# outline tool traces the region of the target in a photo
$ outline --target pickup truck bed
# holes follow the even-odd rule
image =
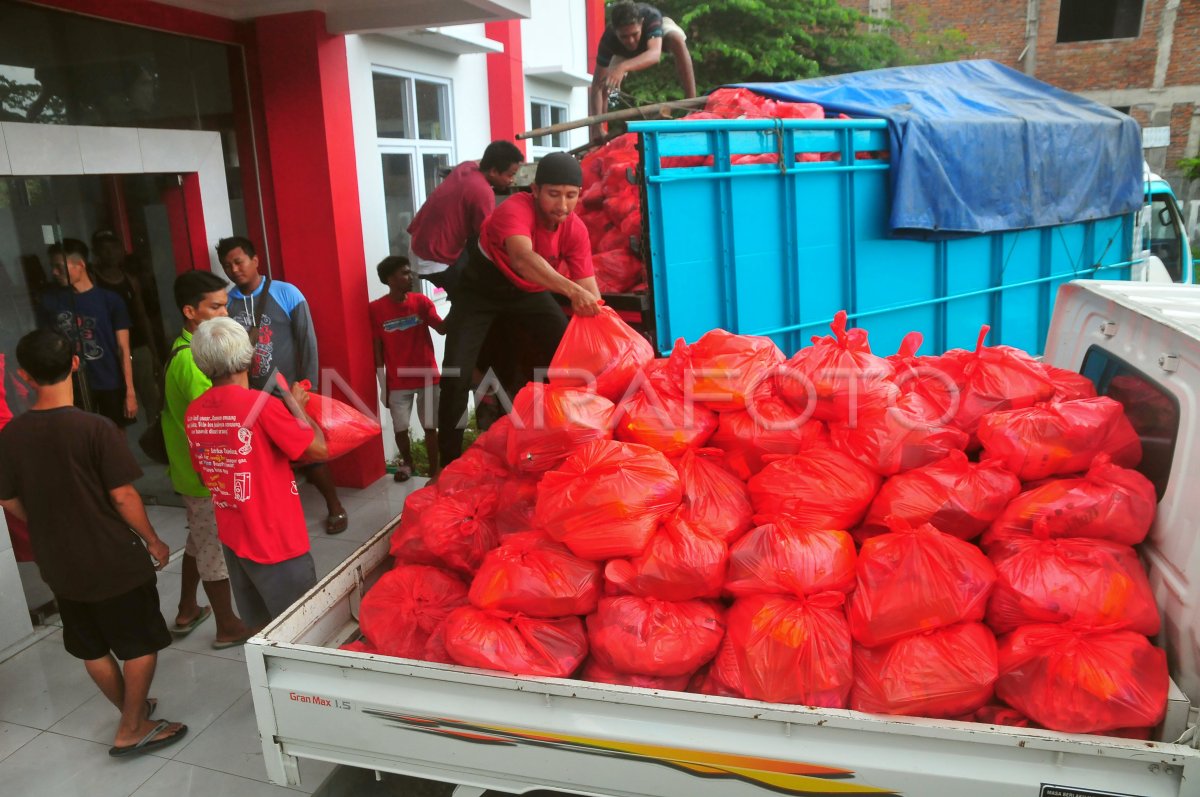
[[[298,783],[296,756],[462,784],[466,795],[489,789],[519,793],[546,788],[579,794],[700,797],[778,794],[887,794],[1010,797],[1014,795],[1200,795],[1200,753],[1188,746],[918,718],[900,718],[565,680],[527,677],[336,650],[336,646],[358,635],[354,615],[363,591],[390,566],[388,543],[394,520],[245,647],[269,777],[279,785]],[[1187,723],[1187,700],[1176,691],[1164,732],[1175,738]]]

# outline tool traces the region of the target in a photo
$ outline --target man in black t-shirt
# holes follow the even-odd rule
[[[676,67],[685,98],[692,98],[697,95],[693,67],[684,31],[669,18],[664,18],[658,9],[645,3],[621,2],[613,5],[610,10],[610,22],[600,40],[596,56],[596,66],[589,94],[589,108],[592,115],[603,113],[607,108],[609,93],[620,88],[625,75],[630,72],[643,70],[658,64],[665,49],[674,56]],[[592,127],[592,140],[600,138],[600,124]]]
[[[22,337],[15,350],[22,378],[34,386],[38,398],[31,409],[11,421],[0,433],[0,506],[28,524],[33,553],[40,573],[55,595],[62,621],[64,648],[73,656],[83,660],[87,673],[122,714],[109,755],[124,756],[145,753],[179,741],[188,729],[180,723],[149,720],[156,704],[148,695],[159,652],[172,640],[159,608],[155,569],[167,565],[170,548],[156,535],[132,482],[142,475],[121,432],[111,420],[74,408],[71,374],[80,366],[71,341],[57,331],[41,328]]]

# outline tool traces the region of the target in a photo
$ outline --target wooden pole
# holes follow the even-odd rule
[[[708,97],[699,97],[684,100],[665,102],[608,112],[519,133],[514,137],[519,140],[538,137],[606,122],[636,119],[647,119],[654,115],[660,118],[669,118],[673,110],[691,110],[704,106]]]

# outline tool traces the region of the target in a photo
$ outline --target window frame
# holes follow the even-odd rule
[[[372,81],[377,73],[407,81],[404,90],[405,112],[412,121],[414,138],[380,136],[378,130],[378,117],[374,113],[377,167],[376,173],[384,208],[386,213],[386,193],[383,181],[385,155],[406,155],[410,157],[412,183],[414,216],[428,200],[427,183],[436,187],[440,182],[437,175],[425,175],[425,155],[445,156],[447,164],[452,168],[458,163],[453,80],[377,64],[371,64]],[[420,139],[416,92],[416,81],[439,85],[445,116],[444,122],[447,139]],[[433,286],[423,280],[419,282],[425,293],[433,298]],[[388,220],[385,215],[383,228],[389,231]],[[411,257],[411,251],[397,253]],[[375,96],[372,92],[373,113]]]
[[[529,139],[529,152],[531,160],[535,161],[553,152],[570,150],[570,144],[567,130],[563,132],[549,135],[550,142],[548,145],[535,143],[548,136]],[[568,102],[530,96],[527,101],[529,116],[529,128],[534,130],[535,126],[533,111],[536,104],[545,107],[551,125],[556,123],[552,120],[555,109],[562,112],[564,121],[569,118],[570,106]],[[554,138],[561,136],[561,144],[554,144]]]
[[[1116,0],[1116,2],[1138,2],[1140,6],[1137,25],[1134,34],[1127,36],[1109,36],[1102,38],[1068,39],[1064,41],[1062,34],[1063,5],[1070,3],[1081,3],[1089,2],[1089,0],[1061,0],[1059,8],[1059,16],[1058,25],[1055,34],[1055,44],[1060,45],[1083,44],[1101,42],[1124,41],[1131,41],[1140,38],[1145,29],[1146,5],[1146,0]]]

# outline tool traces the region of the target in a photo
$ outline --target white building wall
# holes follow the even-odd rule
[[[582,75],[588,74],[587,32],[585,0],[532,0],[532,17],[521,21],[523,52],[526,69],[555,68]],[[531,76],[526,79],[526,101],[525,116],[527,129],[532,126],[529,103],[538,100],[567,105],[569,119],[579,119],[587,116],[588,106],[587,87],[572,88],[541,78]],[[587,144],[587,128],[581,128],[567,133],[566,149],[570,149]]]
[[[491,139],[486,54],[455,55],[382,35],[349,35],[346,39],[357,168],[369,296],[373,301],[388,292],[375,276],[375,265],[390,253],[380,143],[377,134],[372,73],[380,68],[450,83],[453,139],[451,165],[479,158]],[[532,18],[521,21],[523,52],[526,68],[551,67],[579,75],[587,74],[587,36],[584,0],[532,0]],[[567,105],[569,119],[587,116],[587,88],[563,85],[561,81],[527,76],[524,114],[528,126],[530,119],[530,99]],[[390,419],[380,404],[380,419],[385,431],[385,451],[389,458],[396,454]],[[443,30],[479,39],[486,35],[483,24],[450,27]],[[579,147],[587,141],[586,128],[567,135],[567,148]],[[444,352],[444,337],[433,334],[436,357],[440,363]],[[437,302],[444,317],[450,308],[444,300]],[[415,437],[421,436],[415,419],[411,426]]]

